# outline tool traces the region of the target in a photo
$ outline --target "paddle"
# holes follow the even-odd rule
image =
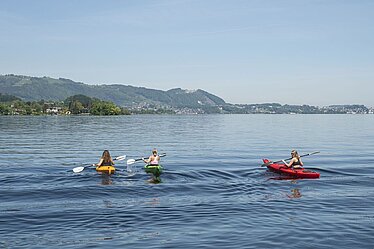
[[[145,157],[142,158],[132,159],[127,160],[127,165],[134,164],[135,162],[143,160],[143,158],[147,158]],[[159,155],[159,157],[163,157],[166,156],[166,153],[162,153],[164,154]]]
[[[73,172],[76,173],[82,172],[84,169],[95,165],[96,164],[91,164],[93,165],[81,166],[73,168]],[[121,155],[123,156],[119,156],[115,158],[113,159],[119,161],[125,160],[126,156],[127,155]]]
[[[293,157],[285,159],[284,159],[273,162],[271,161],[267,163],[262,164],[261,167],[271,165],[269,164],[281,162],[284,160],[291,160],[292,158]],[[321,152],[317,151],[315,152],[314,152],[302,155],[299,157],[303,157],[313,155]]]

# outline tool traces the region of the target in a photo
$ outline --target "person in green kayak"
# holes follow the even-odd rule
[[[152,166],[157,166],[159,165],[160,157],[158,154],[157,148],[156,150],[155,147],[152,151],[152,155],[147,159],[143,158],[142,159],[147,165]],[[148,180],[148,182],[157,184],[161,182],[160,173],[161,172],[151,172],[152,176],[152,178]]]
[[[155,147],[152,151],[152,155],[147,159],[143,158],[142,159],[146,164],[151,165],[159,165],[160,157],[158,154],[158,152],[156,148]]]
[[[284,164],[288,167],[291,167],[295,169],[300,168],[302,168],[303,164],[303,162],[301,160],[300,156],[299,156],[297,151],[296,150],[292,150],[291,152],[291,156],[292,158],[288,164],[285,160],[282,160]]]
[[[104,151],[101,158],[100,159],[99,163],[98,164],[94,164],[94,166],[98,167],[99,166],[113,166],[115,164],[108,150],[104,150]]]

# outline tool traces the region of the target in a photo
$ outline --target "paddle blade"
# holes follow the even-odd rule
[[[115,158],[115,160],[120,161],[125,160],[126,159],[126,155],[122,155],[124,156],[119,156]]]
[[[134,159],[131,159],[127,160],[127,165],[134,164],[136,160]]]
[[[79,167],[73,168],[73,172],[75,173],[79,173],[83,171],[85,168],[86,167],[81,166]]]
[[[264,162],[261,166],[262,167],[270,165],[270,164],[274,162],[267,160],[269,159],[263,159],[263,163]]]
[[[261,165],[261,167],[271,165],[269,164],[283,162],[285,160],[291,160],[292,158],[291,156],[291,158],[280,160],[274,162],[270,161],[266,162],[267,161],[264,161],[268,159],[263,159],[264,163],[264,164]],[[302,155],[299,157],[303,157],[313,155],[321,152],[317,151],[316,151],[314,152]]]

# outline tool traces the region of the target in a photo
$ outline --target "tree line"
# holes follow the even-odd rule
[[[102,115],[127,115],[131,114],[129,110],[120,107],[109,101],[104,101],[96,98],[92,98],[84,95],[76,95],[69,97],[63,101],[47,101],[43,100],[37,101],[22,101],[21,99],[11,95],[0,93],[0,115],[35,115],[54,114],[65,115],[74,114],[79,115],[79,114]]]

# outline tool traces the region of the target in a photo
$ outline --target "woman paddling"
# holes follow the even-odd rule
[[[148,159],[142,158],[143,161],[149,165],[159,165],[160,157],[158,154],[157,149],[153,149],[152,152],[152,154]]]
[[[98,164],[95,164],[93,165],[97,167],[102,166],[113,166],[115,164],[108,150],[104,150],[104,151],[101,158],[100,159],[100,160]]]
[[[299,156],[297,151],[296,150],[292,150],[291,152],[291,156],[292,158],[290,162],[288,163],[284,160],[282,160],[285,165],[285,166],[294,168],[295,169],[302,168],[303,164],[303,162],[301,160],[300,156]]]
[[[143,158],[142,159],[147,165],[146,167],[150,166],[151,167],[160,167],[159,165],[160,157],[158,154],[157,149],[153,149],[152,151],[152,155],[147,159]],[[156,169],[151,169],[148,171],[146,170],[147,173],[151,173],[152,174],[152,178],[148,180],[148,182],[153,183],[160,183],[161,181],[161,177],[160,179],[161,172],[159,168],[154,168]]]

